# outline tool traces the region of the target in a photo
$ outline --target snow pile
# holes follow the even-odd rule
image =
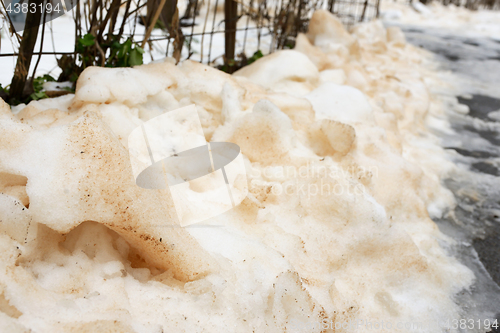
[[[451,3],[445,6],[438,2],[432,2],[428,5],[424,5],[418,1],[414,1],[410,7],[407,2],[382,1],[380,9],[382,19],[386,22],[392,24],[400,24],[420,26],[429,28],[433,27],[439,29],[440,32],[450,31],[455,32],[460,32],[461,35],[472,37],[479,36],[491,37],[493,39],[499,40],[500,32],[500,11],[480,9],[476,11],[469,10],[463,7],[458,7]]]
[[[189,60],[176,66],[170,59],[130,69],[88,68],[78,80],[76,94],[22,105],[11,110],[4,103],[0,109],[0,250],[0,324],[3,331],[70,332],[104,331],[137,332],[347,332],[356,323],[356,332],[373,332],[373,323],[385,323],[387,332],[445,332],[446,321],[461,318],[462,310],[453,300],[454,295],[470,286],[475,276],[440,247],[453,242],[440,233],[428,214],[439,216],[454,205],[453,195],[440,185],[440,177],[455,167],[445,160],[435,138],[427,133],[424,121],[429,114],[439,118],[441,109],[426,89],[433,76],[423,65],[426,54],[406,43],[399,28],[384,29],[380,22],[360,25],[348,34],[333,15],[320,11],[314,14],[308,34],[299,36],[295,50],[282,51],[262,58],[232,76]],[[173,223],[173,204],[164,190],[146,190],[135,185],[127,151],[128,135],[136,127],[159,114],[195,103],[207,141],[232,142],[240,146],[247,170],[249,193],[240,206],[199,226],[181,228]]]

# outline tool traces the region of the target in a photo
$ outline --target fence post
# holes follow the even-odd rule
[[[363,6],[362,14],[360,20],[361,23],[362,21],[363,23],[364,19],[365,16],[368,3],[368,0],[365,0],[365,2]]]
[[[234,69],[235,47],[236,37],[237,19],[238,21],[237,12],[237,7],[238,3],[234,0],[225,0],[224,6],[225,10],[225,63],[227,67],[229,73],[232,73]]]
[[[28,11],[26,18],[22,41],[20,45],[18,58],[16,64],[14,75],[12,79],[10,91],[10,99],[15,99],[20,100],[23,96],[25,86],[37,37],[42,14],[40,10],[35,10],[34,12]],[[32,8],[32,4],[35,4],[35,8],[39,8],[39,4],[44,4],[44,0],[30,0],[27,8]]]
[[[332,13],[334,13],[334,10],[335,0],[329,0],[329,5],[328,3],[329,11]]]
[[[305,6],[306,1],[304,0],[299,0],[299,4],[298,8],[297,15],[295,23],[295,27],[294,36],[297,36],[299,32],[303,32],[301,31],[302,23],[302,15],[303,15],[302,11]]]

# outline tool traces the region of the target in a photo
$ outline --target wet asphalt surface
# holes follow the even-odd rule
[[[457,297],[456,302],[464,307],[468,313],[463,317],[468,318],[475,313],[489,313],[500,321],[500,125],[500,40],[485,37],[475,38],[467,37],[454,32],[411,26],[400,26],[404,32],[409,43],[423,48],[434,53],[441,70],[450,71],[460,76],[463,82],[463,92],[456,97],[459,103],[467,105],[470,111],[467,115],[454,112],[448,114],[454,133],[435,133],[443,139],[445,147],[454,161],[463,171],[445,180],[445,185],[454,193],[457,200],[457,206],[450,216],[435,221],[442,232],[454,238],[458,243],[451,251],[460,261],[474,271],[477,279],[470,291],[463,291]],[[490,331],[500,333],[500,328]]]

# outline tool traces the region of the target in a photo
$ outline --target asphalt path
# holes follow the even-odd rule
[[[457,245],[450,249],[450,253],[475,272],[476,281],[471,289],[462,291],[457,297],[456,302],[463,306],[466,319],[486,313],[500,321],[500,126],[500,35],[498,40],[488,37],[470,37],[455,31],[445,31],[441,29],[399,25],[405,33],[408,42],[432,52],[439,65],[441,71],[450,72],[457,81],[453,83],[457,102],[469,106],[469,112],[465,114],[451,110],[447,112],[454,133],[436,130],[435,133],[443,139],[443,146],[460,169],[445,180],[445,185],[454,193],[457,200],[457,207],[444,218],[435,220],[441,231],[457,240]],[[490,332],[500,332],[499,328]],[[464,330],[463,332],[476,332]]]

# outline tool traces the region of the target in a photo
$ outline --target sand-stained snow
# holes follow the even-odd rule
[[[406,43],[399,28],[385,29],[379,21],[358,26],[349,34],[330,13],[316,12],[307,35],[301,35],[296,50],[282,51],[263,58],[231,76],[190,60],[177,65],[169,59],[129,69],[88,68],[79,78],[75,94],[11,108],[3,103],[0,109],[0,193],[0,251],[0,328],[12,331],[61,332],[113,331],[136,332],[323,332],[326,325],[344,331],[371,332],[378,323],[380,332],[447,332],[447,324],[467,314],[454,300],[456,294],[471,287],[475,274],[446,253],[446,247],[455,242],[441,233],[430,217],[438,217],[454,207],[454,197],[439,181],[456,167],[446,159],[437,139],[428,132],[425,123],[430,117],[447,129],[441,102],[429,93],[429,86],[440,84],[427,53]],[[239,207],[197,226],[182,228],[173,225],[172,202],[163,190],[145,190],[135,185],[127,151],[129,132],[156,115],[195,103],[207,141],[231,142],[240,146],[247,171],[249,194]]]

